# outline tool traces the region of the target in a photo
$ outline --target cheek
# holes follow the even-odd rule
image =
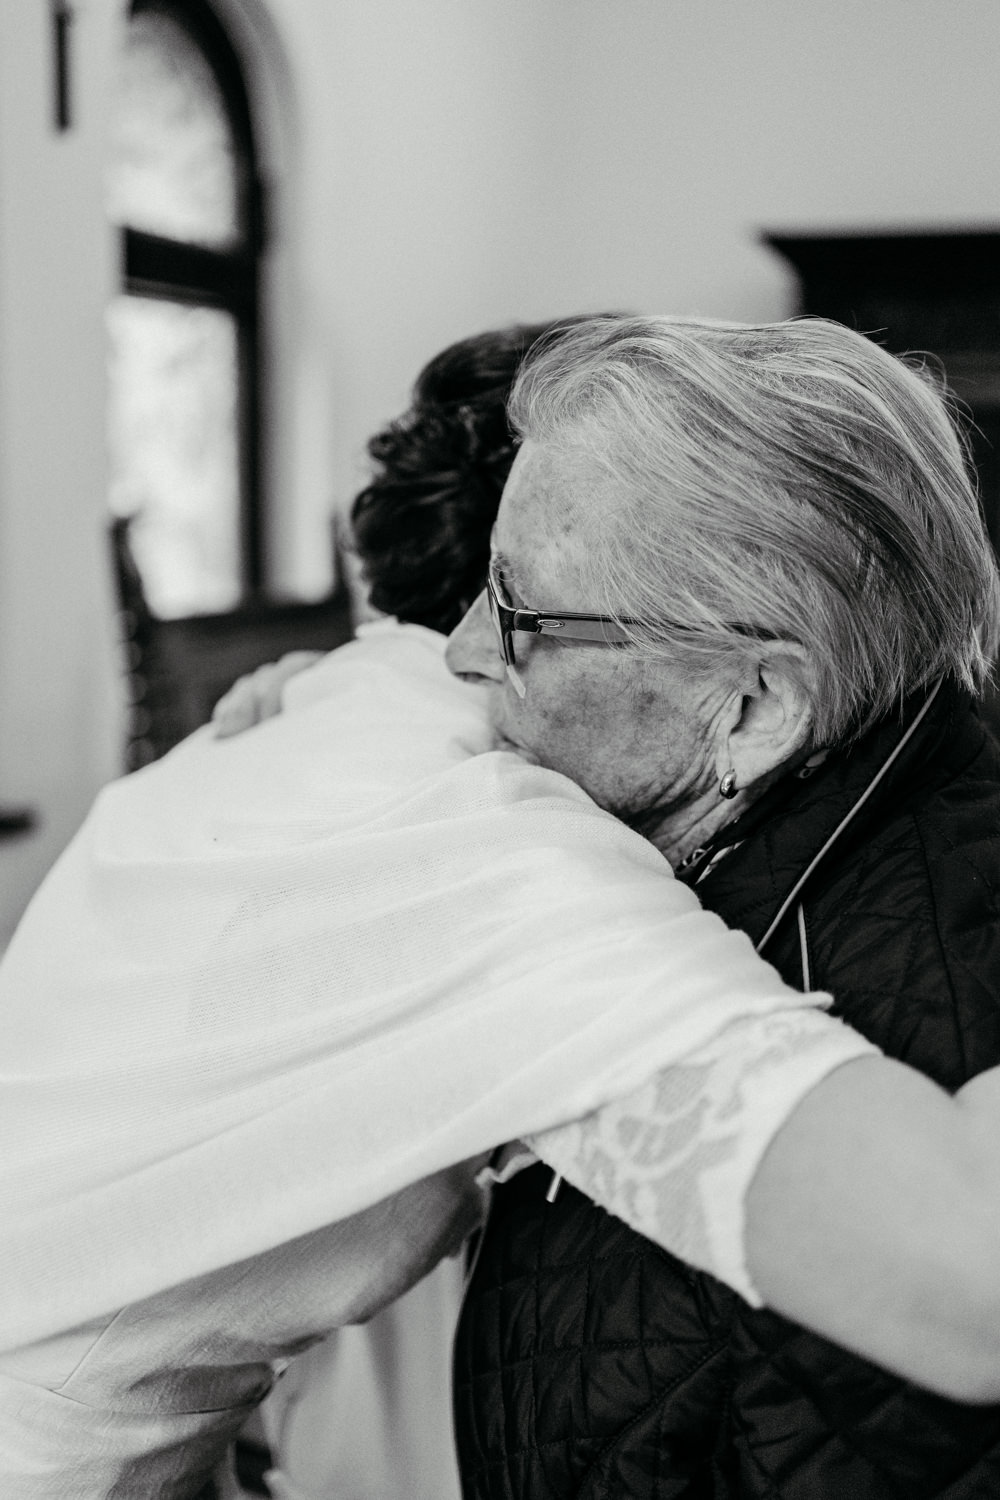
[[[557,766],[580,768],[616,754],[626,734],[632,732],[632,713],[616,681],[609,680],[608,672],[598,670],[580,653],[572,659],[572,667],[556,659],[544,680],[540,671],[529,690],[524,706],[531,720],[535,740]]]
[[[530,732],[534,741],[563,730],[575,715],[574,705],[579,703],[579,691],[574,672],[565,670],[566,664],[559,660],[558,647],[546,647],[540,643],[529,652],[518,652],[517,668],[526,689],[523,699],[517,695],[509,681],[502,688],[505,712],[522,733]]]

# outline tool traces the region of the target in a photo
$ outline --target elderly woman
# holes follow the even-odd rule
[[[707,907],[747,932],[791,984],[831,990],[836,1012],[888,1053],[952,1090],[1000,1059],[1000,757],[975,708],[998,644],[998,579],[960,442],[941,397],[924,375],[848,329],[816,320],[757,327],[659,319],[595,320],[531,356],[512,395],[511,419],[524,440],[497,518],[488,587],[449,642],[451,669],[490,686],[497,741],[565,774],[659,847]],[[1000,1493],[1000,1407],[967,1408],[915,1388],[732,1292],[649,1243],[551,1174],[561,1155],[549,1138],[545,1160],[498,1190],[459,1329],[456,1371],[458,1445],[466,1500],[577,1496],[843,1500],[917,1494],[963,1500]],[[781,1157],[791,1126],[767,1156],[749,1199],[749,1269],[769,1302],[869,1353],[886,1334],[880,1357],[902,1368],[894,1325],[911,1318],[910,1351],[935,1343],[932,1308],[900,1290],[912,1270],[905,1233],[889,1253],[870,1183],[883,1173],[885,1225],[910,1222],[912,1238],[962,1177],[917,1160],[898,1153],[891,1174],[872,1134],[884,1118],[877,1090],[851,1094],[869,1063],[847,1065],[816,1092],[837,1106],[792,1117],[816,1151]],[[703,1076],[693,1068],[685,1110],[652,1087],[566,1135],[566,1160],[588,1163],[592,1191],[631,1209],[654,1238],[669,1223],[692,1260],[704,1264],[705,1222],[676,1222],[684,1177],[712,1178],[727,1152],[703,1133]],[[865,1232],[830,1254],[830,1202],[869,1207]],[[788,1274],[779,1287],[767,1263],[783,1251]],[[767,1211],[780,1218],[785,1245],[768,1238]]]
[[[676,699],[679,732],[702,700],[637,652],[519,651],[510,631],[597,642],[636,629],[624,615],[513,610],[506,589],[581,587],[561,565],[559,525],[545,506],[572,498],[545,469],[537,552],[518,560],[531,528],[517,508],[539,448],[524,453],[499,519],[504,576],[490,580],[503,660],[485,656],[486,695],[447,676],[440,637],[417,626],[379,625],[299,679],[281,718],[224,744],[202,733],[144,772],[108,788],[29,910],[0,972],[3,1049],[0,1264],[9,1287],[0,1322],[0,1477],[18,1498],[196,1493],[233,1429],[289,1357],[327,1329],[363,1318],[405,1288],[478,1219],[480,1166],[497,1139],[528,1131],[541,1156],[638,1227],[758,1301],[760,1295],[893,1366],[959,1395],[996,1392],[1000,1367],[989,1318],[997,1297],[995,1216],[979,1212],[980,1183],[999,1202],[996,1078],[962,1089],[958,1103],[824,1013],[822,996],[798,994],[681,884],[652,846],[543,764],[547,745],[616,807],[630,780],[594,737],[579,755],[579,712],[598,714],[601,682],[646,728],[633,735],[609,713],[595,727],[629,753],[662,727],[664,701]],[[777,640],[755,681],[743,671],[740,703],[712,704],[712,723],[743,782],[810,750]],[[843,1314],[860,1247],[900,1292],[878,1319]],[[915,1141],[935,1213],[921,1213],[897,1187],[912,1174]],[[939,1350],[912,1338],[925,1308],[941,1334]],[[692,797],[687,792],[648,820],[651,833]],[[869,1205],[888,1197],[886,1233],[875,1231]],[[584,503],[601,492],[567,461]],[[960,1277],[958,1300],[940,1296],[945,1272]],[[487,754],[497,735],[524,754]],[[870,1153],[855,1175],[850,1151],[860,1141]],[[801,1234],[795,1230],[794,1202],[810,1208]],[[630,1092],[659,1067],[654,1093]],[[952,1210],[960,1233],[942,1244]]]

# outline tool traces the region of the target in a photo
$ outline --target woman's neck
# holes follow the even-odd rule
[[[740,793],[730,799],[722,799],[717,789],[684,808],[668,812],[649,826],[636,827],[666,858],[675,870],[687,859],[713,841],[720,832],[743,813],[756,799],[762,790],[755,787]]]

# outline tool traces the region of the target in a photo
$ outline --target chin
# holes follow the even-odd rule
[[[534,752],[507,737],[501,730],[497,729],[494,733],[494,749],[513,753],[527,763],[534,765],[542,765],[541,760]]]

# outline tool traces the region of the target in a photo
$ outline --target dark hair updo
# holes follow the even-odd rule
[[[375,435],[367,445],[374,471],[370,484],[356,497],[351,514],[355,542],[374,609],[445,633],[453,629],[485,584],[490,533],[518,444],[507,421],[506,401],[525,354],[538,338],[580,321],[574,318],[558,323],[516,325],[463,339],[434,356],[416,379],[409,410]]]

